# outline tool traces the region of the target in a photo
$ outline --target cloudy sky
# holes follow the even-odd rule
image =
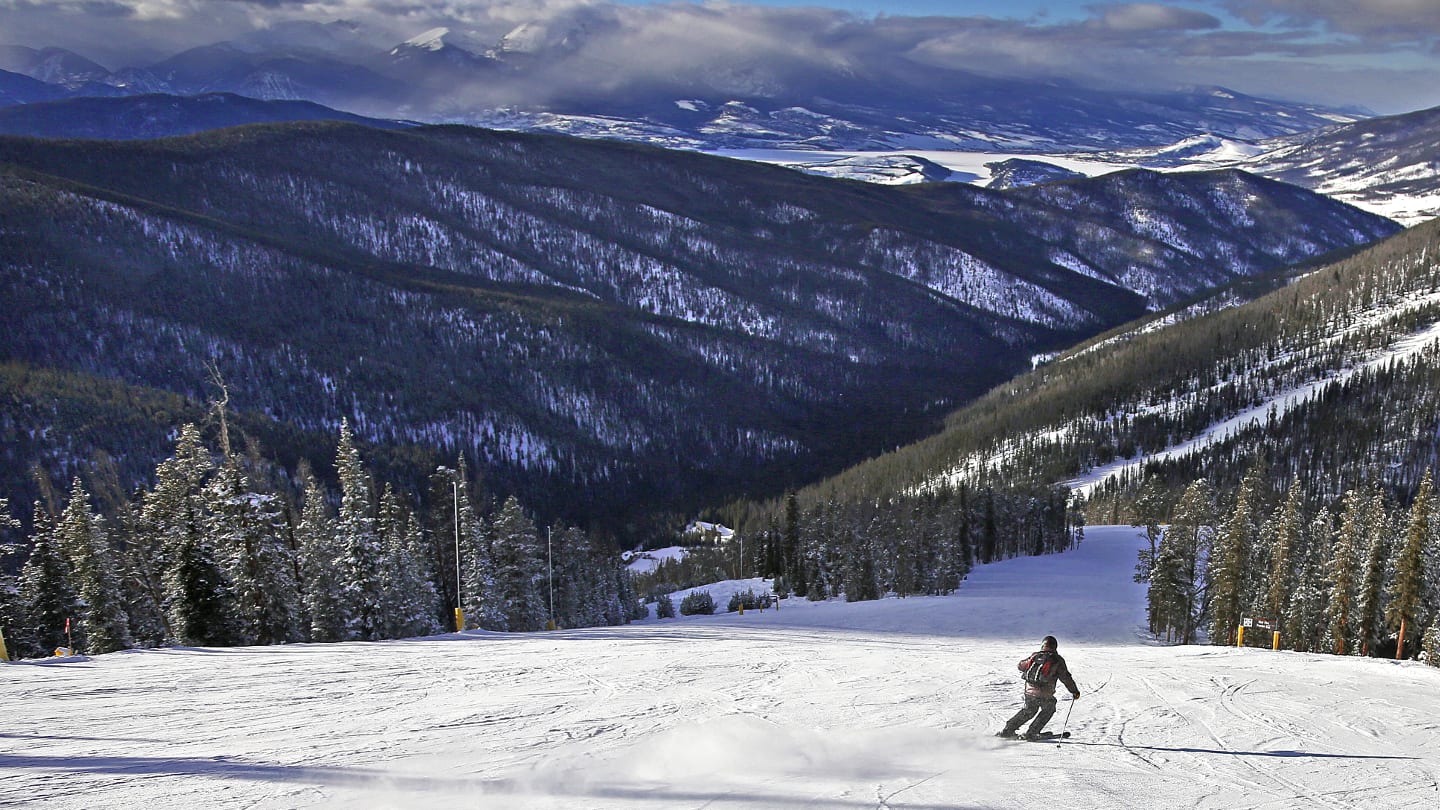
[[[556,41],[569,32],[584,31],[584,47],[624,71],[672,74],[697,61],[727,60],[744,64],[804,60],[832,65],[858,64],[857,58],[891,55],[928,65],[1025,78],[1061,78],[1104,87],[1152,90],[1199,85],[1221,85],[1256,95],[1395,113],[1440,105],[1440,0],[1185,0],[1111,3],[1076,0],[817,0],[813,2],[616,2],[609,0],[67,0],[0,0],[0,44],[71,47],[111,68],[135,65],[288,21],[351,21],[356,36],[381,49],[436,26],[448,26],[475,43],[492,44],[521,24]]]

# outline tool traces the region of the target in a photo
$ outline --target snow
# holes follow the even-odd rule
[[[1079,549],[1059,556],[1018,559],[981,567],[953,595],[846,604],[786,599],[779,610],[644,622],[626,627],[525,634],[471,632],[408,641],[254,648],[129,651],[51,665],[1,664],[0,698],[7,717],[0,740],[1,803],[32,807],[257,808],[500,807],[513,808],[1020,808],[1035,807],[1349,808],[1432,806],[1440,783],[1440,670],[1413,663],[1231,648],[1162,646],[1143,638],[1143,588],[1129,581],[1140,536],[1130,527],[1091,527]],[[1083,693],[1077,704],[1063,702],[1051,726],[1075,733],[1064,744],[1003,742],[991,736],[1020,704],[1017,664],[1045,634],[1056,634]]]
[[[797,167],[820,166],[840,160],[849,160],[851,166],[862,166],[866,160],[875,165],[882,165],[882,157],[902,161],[920,157],[952,171],[951,179],[983,186],[992,179],[992,170],[987,164],[1003,162],[1008,159],[1039,160],[1092,177],[1132,168],[1135,163],[1110,161],[1083,154],[1039,154],[1031,152],[991,152],[909,149],[889,151],[832,151],[789,149],[724,149],[711,152],[730,158]],[[855,172],[848,175],[855,179],[867,179]]]
[[[651,573],[663,563],[667,561],[683,559],[688,550],[684,547],[678,546],[673,546],[646,551],[627,552],[621,555],[627,567],[632,573],[639,574]]]
[[[438,51],[445,46],[444,38],[450,33],[450,29],[443,27],[437,27],[426,31],[404,42],[403,45],[423,50]]]

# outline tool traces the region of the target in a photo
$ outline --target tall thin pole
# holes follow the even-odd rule
[[[457,627],[455,631],[460,632],[464,630],[463,623],[460,540],[458,501],[458,480],[452,480],[454,514],[455,542],[456,586],[456,603],[455,614]]]
[[[553,580],[553,527],[547,527],[547,577],[549,585],[549,612],[550,616],[549,629],[555,629],[554,597]]]

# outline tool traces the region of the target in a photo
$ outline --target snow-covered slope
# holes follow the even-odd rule
[[[785,601],[780,610],[648,622],[623,628],[516,635],[473,633],[391,643],[129,652],[60,664],[19,663],[1,668],[0,695],[7,717],[0,747],[5,802],[46,808],[145,807],[151,810],[192,807],[851,808],[1193,807],[1197,808],[1418,807],[1434,801],[1440,774],[1440,671],[1419,664],[1243,649],[1160,647],[1142,638],[1143,591],[1128,579],[1139,540],[1133,528],[1092,527],[1078,549],[1057,557],[1019,559],[981,567],[954,596],[850,604]],[[1062,703],[1053,728],[1067,721],[1074,738],[1057,744],[1007,743],[990,736],[1019,704],[1018,662],[1046,632],[1057,635],[1083,692],[1079,703]]]

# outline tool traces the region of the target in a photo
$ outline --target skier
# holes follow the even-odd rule
[[[1073,699],[1079,699],[1079,691],[1069,671],[1065,661],[1057,652],[1058,643],[1054,636],[1047,636],[1042,640],[1041,649],[1020,662],[1018,668],[1025,674],[1024,705],[1006,724],[996,736],[1004,738],[1017,738],[1017,731],[1022,724],[1034,717],[1024,736],[1027,740],[1040,739],[1042,730],[1056,711],[1056,681],[1062,682],[1068,689]]]

